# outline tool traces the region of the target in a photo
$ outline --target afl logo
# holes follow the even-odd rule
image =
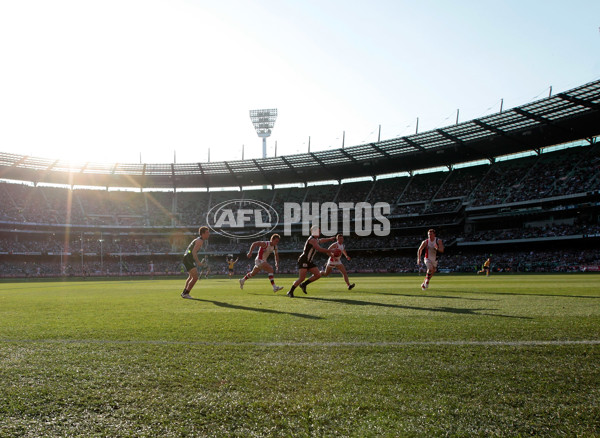
[[[236,199],[222,202],[212,207],[207,214],[207,225],[215,233],[238,239],[249,239],[258,237],[269,233],[277,226],[279,217],[275,209],[265,203],[260,201]]]

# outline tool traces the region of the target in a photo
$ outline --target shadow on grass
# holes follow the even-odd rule
[[[393,308],[411,310],[416,310],[447,313],[480,316],[489,316],[505,318],[531,320],[534,318],[528,317],[488,313],[481,313],[484,311],[490,311],[494,309],[471,309],[447,307],[422,307],[393,304],[388,304],[350,299],[338,299],[301,296],[296,297],[310,300],[331,302],[350,305],[367,306],[375,306]]]
[[[587,296],[574,295],[556,294],[534,293],[526,293],[504,292],[495,292],[483,290],[472,290],[468,291],[462,291],[459,293],[472,294],[492,295],[496,295],[525,296],[536,296],[547,297],[570,298],[593,299],[600,299],[600,296],[589,295]]]
[[[362,292],[365,294],[376,295],[395,296],[399,296],[415,298],[422,298],[445,299],[467,300],[470,301],[500,301],[496,299],[486,298],[477,298],[458,296],[436,295],[427,294],[422,294],[414,293],[416,294],[400,293],[396,293],[374,292]]]
[[[270,309],[259,308],[236,305],[229,303],[222,302],[218,301],[195,298],[189,298],[189,300],[211,303],[217,306],[231,309],[251,311],[262,313],[275,314],[282,314],[294,316],[307,319],[312,319],[319,320],[324,318],[322,317],[306,314],[291,312],[286,312]]]
[[[596,299],[600,299],[600,296],[589,295],[587,296],[573,295],[555,294],[533,293],[498,292],[494,292],[487,290],[461,290],[455,292],[458,294],[468,294],[493,295],[532,296],[552,297],[569,298]],[[425,298],[438,298],[463,300],[480,301],[499,301],[498,299],[484,298],[474,298],[462,296],[432,295],[413,293],[415,294],[399,293],[373,292],[364,292],[362,293],[376,295],[399,296]]]

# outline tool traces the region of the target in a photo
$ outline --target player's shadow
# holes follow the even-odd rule
[[[262,313],[275,314],[283,314],[308,319],[316,319],[314,320],[324,319],[324,318],[317,316],[306,314],[291,312],[286,312],[270,309],[250,307],[232,304],[213,300],[209,300],[197,298],[190,298],[190,300],[199,301],[213,304],[219,307],[240,310],[250,311]]]
[[[600,299],[600,296],[589,296],[573,295],[555,294],[533,293],[526,293],[504,292],[497,292],[481,291],[473,290],[471,291],[465,291],[460,293],[486,294],[491,295],[496,295],[503,296],[501,295],[524,296],[535,296],[546,297],[569,298],[594,299]]]
[[[300,297],[306,299],[311,300],[331,302],[343,304],[365,306],[375,306],[391,308],[437,312],[478,316],[491,316],[495,317],[519,319],[531,320],[531,317],[527,317],[508,315],[489,313],[481,313],[484,311],[490,311],[494,309],[487,309],[481,308],[475,309],[444,307],[426,307],[410,306],[395,304],[388,304],[350,299],[340,299],[313,297]]]
[[[434,295],[416,294],[389,293],[381,292],[364,292],[362,293],[374,295],[399,296],[419,298],[445,299],[467,300],[470,301],[498,301],[500,300],[488,298],[477,298],[457,296]]]

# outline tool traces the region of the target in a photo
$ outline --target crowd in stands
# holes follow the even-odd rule
[[[465,235],[464,240],[473,242],[482,241],[512,240],[517,239],[528,239],[545,238],[569,236],[588,235],[600,234],[600,225],[596,224],[575,223],[573,224],[568,224],[550,225],[539,227],[511,228],[507,229],[498,229],[475,232]]]
[[[421,201],[428,201],[434,198],[435,195],[443,185],[444,181],[448,178],[450,172],[435,172],[433,173],[417,174],[409,178],[406,184],[399,185],[399,187],[405,187],[398,193],[400,195],[396,201],[398,203],[407,203]]]
[[[440,188],[434,199],[447,199],[451,198],[464,197],[468,194],[472,193],[487,172],[490,166],[486,165],[480,165],[480,166],[456,169],[452,170],[450,175],[443,185]]]
[[[463,221],[463,216],[449,213],[442,215],[420,215],[412,217],[401,217],[391,216],[390,220],[391,228],[394,229],[419,228],[421,229],[434,226],[458,224]]]
[[[256,199],[271,205],[282,215],[284,202],[388,202],[392,207],[392,214],[399,215],[452,212],[464,205],[471,206],[496,205],[509,202],[522,202],[534,199],[566,195],[600,189],[600,155],[597,147],[579,147],[485,165],[371,181],[351,182],[341,184],[234,192],[154,192],[118,191],[33,187],[17,184],[0,183],[0,222],[126,226],[180,226],[196,225],[199,217],[205,217],[210,208],[225,200],[236,199]]]
[[[416,215],[422,212],[425,208],[425,202],[417,202],[419,203],[401,204],[396,204],[391,212],[395,215],[403,216]]]
[[[595,249],[582,250],[504,251],[498,253],[476,252],[452,252],[441,257],[439,263],[439,272],[476,273],[488,256],[492,258],[492,272],[580,272],[600,269],[600,249]],[[0,259],[0,277],[85,276],[155,275],[184,275],[181,259],[176,257],[159,260],[154,260],[148,257],[116,257],[112,256],[101,261],[97,258],[90,260],[76,258],[61,260],[14,260]],[[342,260],[349,273],[420,273],[425,267],[416,265],[416,255],[383,255],[375,253],[359,256],[354,256],[350,250],[351,261]],[[224,256],[208,257],[208,276],[226,275],[228,271]],[[281,254],[279,274],[295,274],[297,259],[294,254]],[[241,256],[234,268],[236,277],[242,275],[253,268],[253,260]],[[317,265],[323,267],[326,261],[325,256],[316,258]]]
[[[459,210],[462,204],[461,199],[453,199],[455,200],[437,201],[431,202],[422,212],[423,214],[427,214],[443,212],[445,213],[450,212],[455,212]]]
[[[519,202],[557,196],[563,196],[600,189],[600,156],[598,152],[598,146],[588,148],[575,148],[514,160],[501,161],[492,165],[487,173],[473,192],[469,195],[473,206],[494,205],[511,202]]]
[[[178,254],[183,253],[193,235],[159,235],[148,237],[104,235],[72,235],[67,242],[64,237],[46,233],[36,239],[11,236],[5,235],[0,238],[0,253],[30,253],[53,254],[65,253],[106,254]],[[547,224],[538,226],[499,228],[457,234],[453,232],[446,232],[443,237],[446,243],[456,242],[507,241],[519,239],[535,239],[571,236],[575,237],[586,236],[600,236],[600,224],[582,220],[575,220],[571,223]],[[417,247],[423,238],[423,234],[419,228],[419,233],[401,234],[392,234],[383,238],[375,236],[346,238],[348,246],[357,249],[392,249]],[[214,238],[206,244],[210,252],[225,254],[244,254],[248,249],[252,240],[225,241]],[[280,251],[295,251],[303,245],[303,240],[296,236],[283,238],[279,244]],[[425,223],[427,227],[433,223]]]
[[[6,237],[0,238],[0,253],[30,253],[55,254],[71,252],[79,252],[99,254],[124,253],[146,254],[155,253],[165,253],[173,251],[173,247],[168,239],[156,239],[148,240],[125,236],[120,239],[116,239],[112,240],[86,237],[82,238],[78,237],[72,238],[66,242],[62,239],[58,238],[54,235],[47,235],[37,240],[8,238]],[[178,247],[177,250],[183,251],[183,248]]]
[[[270,205],[282,216],[285,202],[351,202],[388,202],[391,206],[390,218],[392,233],[386,237],[347,238],[348,248],[370,256],[357,258],[348,263],[349,271],[415,272],[414,256],[389,255],[390,251],[417,247],[428,227],[447,227],[442,237],[446,243],[471,243],[588,235],[600,235],[597,209],[584,220],[576,219],[576,212],[556,220],[546,215],[547,222],[532,226],[524,221],[479,223],[471,228],[468,216],[471,206],[501,206],[546,198],[586,193],[600,190],[600,146],[593,145],[470,167],[381,179],[314,186],[236,191],[159,192],[91,190],[23,185],[0,182],[0,275],[73,275],[101,273],[143,273],[148,269],[150,257],[155,254],[163,256],[154,259],[155,271],[177,273],[181,270],[179,257],[192,238],[190,232],[203,223],[209,210],[220,203],[234,199],[258,200]],[[569,270],[598,262],[598,251],[565,250],[539,253],[534,261],[527,252],[510,252],[505,249],[494,258],[494,268],[501,271]],[[217,258],[229,253],[242,256],[243,260],[236,269],[250,263],[245,257],[250,241],[237,241],[214,237],[206,249]],[[304,240],[296,236],[281,240],[282,271],[295,273],[295,261]],[[453,271],[470,272],[481,262],[479,255],[454,253],[443,257],[443,266]],[[70,263],[57,261],[56,254],[72,255]],[[566,201],[550,207],[558,211],[568,205]],[[63,224],[73,224],[77,229],[69,234]],[[219,261],[217,269],[225,269],[225,264]],[[76,256],[84,254],[83,265]]]

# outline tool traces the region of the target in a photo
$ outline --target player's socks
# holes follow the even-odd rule
[[[311,281],[307,280],[300,284],[300,287],[303,292],[303,293],[307,294],[306,288],[307,286],[310,282]]]
[[[275,286],[274,279],[274,275],[272,274],[268,274],[268,277],[272,286]]]
[[[290,289],[287,293],[287,296],[291,298],[295,297],[294,296],[293,290],[294,291],[296,287],[297,286],[292,285]]]

